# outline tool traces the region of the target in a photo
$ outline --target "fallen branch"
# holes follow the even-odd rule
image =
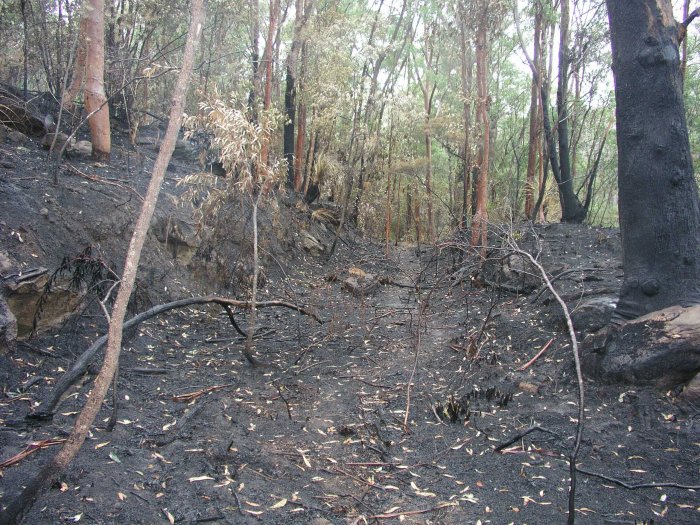
[[[172,400],[178,402],[189,402],[198,398],[208,393],[223,389],[235,385],[232,383],[228,384],[222,385],[217,385],[201,389],[197,391],[185,394],[174,396],[172,396]]]
[[[48,439],[41,441],[30,443],[23,451],[8,459],[0,463],[0,469],[8,467],[21,461],[30,455],[37,451],[54,445],[63,444],[67,439]]]
[[[172,371],[171,369],[163,368],[140,368],[131,368],[121,369],[125,372],[147,375],[165,375]]]
[[[195,417],[207,406],[211,399],[209,399],[196,404],[193,408],[182,417],[173,431],[169,436],[155,442],[154,444],[158,447],[163,447],[169,445],[179,438],[184,430]]]
[[[355,380],[372,387],[376,388],[387,389],[391,389],[396,387],[394,386],[389,386],[371,382],[363,379],[356,376],[346,375],[348,376],[338,376],[338,379],[351,379]]]
[[[458,506],[458,502],[445,502],[431,508],[411,511],[396,511],[398,512],[380,514],[369,516],[370,519],[389,519],[400,518],[403,516],[411,516],[424,514],[433,512],[449,507],[453,507]]]
[[[524,365],[517,369],[517,371],[523,371],[530,367],[549,347],[555,339],[556,338],[551,338],[533,358]]]
[[[293,420],[290,404],[289,403],[285,396],[283,395],[281,386],[276,384],[275,386],[276,386],[279,396],[285,404],[288,415],[289,420]]]
[[[51,419],[54,411],[61,397],[67,390],[87,369],[90,362],[107,341],[107,334],[96,340],[78,359],[71,369],[58,380],[52,392],[41,402],[36,411],[26,417],[32,419]],[[124,323],[124,330],[134,327],[147,320],[168,311],[188,306],[212,303],[218,304],[224,307],[249,308],[251,304],[247,301],[242,301],[216,296],[205,296],[178,300],[168,303],[155,306],[133,317]],[[311,317],[320,323],[324,322],[314,312],[302,307],[282,301],[265,301],[257,304],[257,308],[274,307],[284,307],[294,310]]]
[[[539,426],[533,426],[520,433],[494,449],[494,452],[500,452],[517,441],[523,438],[534,431],[538,431],[554,435],[560,438],[562,437],[555,432]]]
[[[669,487],[687,490],[700,490],[700,485],[685,485],[672,482],[646,483],[634,484],[630,484],[618,479],[614,478],[590,471],[580,467],[576,467],[577,471],[589,476],[598,478],[621,486],[628,489],[633,490],[644,488],[654,488]]]

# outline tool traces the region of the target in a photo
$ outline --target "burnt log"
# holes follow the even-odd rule
[[[609,383],[623,383],[637,385],[649,385],[664,389],[671,389],[684,385],[693,379],[700,371],[700,306],[687,307],[673,306],[624,323],[620,326],[610,326],[586,339],[583,345],[582,365],[585,373]]]

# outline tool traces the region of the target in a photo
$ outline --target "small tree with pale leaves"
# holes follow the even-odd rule
[[[226,174],[224,180],[209,173],[197,173],[181,179],[180,183],[190,186],[183,195],[184,200],[193,204],[196,216],[202,227],[208,217],[216,217],[222,210],[223,206],[241,196],[249,202],[252,208],[253,242],[253,270],[251,292],[251,306],[244,355],[253,366],[261,363],[253,356],[253,338],[256,322],[256,306],[259,271],[258,236],[258,209],[263,200],[274,201],[270,198],[274,188],[284,183],[285,163],[277,159],[268,158],[268,162],[263,162],[263,146],[270,143],[271,137],[280,117],[274,110],[261,113],[259,120],[252,120],[244,106],[233,101],[227,102],[220,97],[218,93],[214,94],[200,103],[198,115],[186,117],[187,138],[197,130],[203,130],[211,134],[211,147],[218,152],[219,159]]]

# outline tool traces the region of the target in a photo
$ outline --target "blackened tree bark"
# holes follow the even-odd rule
[[[569,134],[568,94],[569,70],[569,41],[570,5],[569,0],[561,0],[561,9],[560,40],[558,59],[559,63],[559,73],[557,95],[557,125],[559,148],[559,161],[560,167],[559,171],[553,170],[558,186],[562,213],[562,222],[582,223],[588,211],[583,208],[575,193],[571,165]]]
[[[265,79],[263,100],[263,109],[266,114],[270,110],[272,97],[273,57],[273,42],[277,29],[277,22],[279,18],[280,4],[279,0],[272,0],[270,3],[270,16],[267,39],[263,56],[263,63],[265,67]],[[261,146],[261,161],[260,163],[262,167],[267,166],[269,157],[269,143],[266,139]]]
[[[248,102],[248,106],[252,121],[257,122],[258,113],[257,109],[257,100],[260,89],[262,71],[260,67],[259,46],[259,4],[258,0],[250,0],[249,5],[250,27],[250,41],[252,74],[252,85],[249,93]]]
[[[700,201],[694,175],[683,99],[679,47],[679,25],[674,19],[670,0],[606,0],[608,11],[613,54],[613,70],[615,79],[618,157],[619,216],[622,239],[625,278],[616,312],[618,320],[630,319],[673,305],[700,304]]]

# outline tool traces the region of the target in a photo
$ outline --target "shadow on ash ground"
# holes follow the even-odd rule
[[[283,310],[262,310],[256,351],[271,366],[252,370],[240,356],[241,340],[218,310],[191,307],[144,323],[124,349],[118,385],[118,423],[111,433],[103,429],[113,404],[110,399],[79,456],[58,483],[36,503],[25,523],[281,523],[347,524],[396,522],[460,524],[565,523],[569,481],[568,454],[574,438],[577,410],[571,351],[560,313],[538,282],[526,293],[507,283],[484,287],[467,264],[456,265],[451,252],[420,254],[410,247],[394,247],[388,260],[375,245],[349,241],[329,264],[319,259],[289,258],[286,270],[267,279],[268,294],[315,307],[326,322],[322,325]],[[586,428],[579,466],[633,484],[652,482],[699,483],[698,408],[681,405],[668,393],[586,383]],[[7,358],[7,380],[0,403],[0,461],[15,455],[34,441],[65,437],[90,388],[90,374],[64,397],[51,424],[29,427],[23,419],[87,343],[104,329],[100,319],[84,318],[66,329],[31,342],[50,356],[21,347]],[[531,249],[540,242],[541,259],[572,308],[579,308],[580,325],[592,329],[597,321],[583,315],[581,305],[593,299],[606,303],[616,292],[621,275],[617,232],[564,225],[549,225],[523,234],[523,244]],[[696,524],[700,519],[700,505],[696,492],[671,487],[630,490],[601,479],[578,474],[577,524],[640,523]],[[1,471],[0,502],[6,503],[56,449],[50,446]],[[342,290],[342,278],[351,266],[385,278],[385,283],[370,297],[356,297]],[[553,433],[534,432],[499,454],[493,448],[535,424]],[[549,349],[526,370],[520,369],[551,339]],[[444,411],[462,405],[452,422]]]

